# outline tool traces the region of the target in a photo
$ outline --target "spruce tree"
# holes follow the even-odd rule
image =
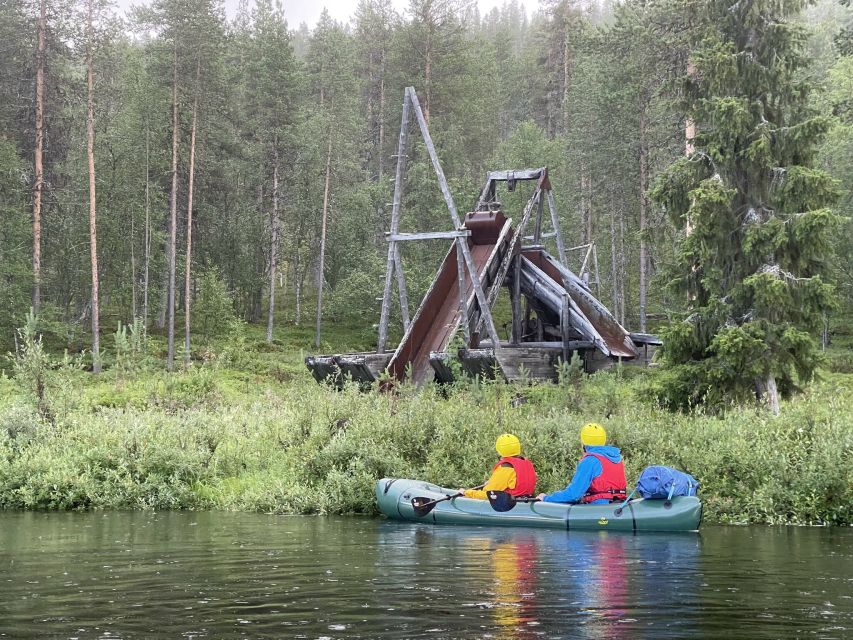
[[[698,15],[693,4],[690,19],[698,26],[699,44],[693,50],[683,83],[686,116],[696,124],[695,152],[674,162],[657,180],[650,195],[664,207],[674,224],[684,232],[674,264],[670,267],[671,285],[687,303],[688,311],[665,332],[665,360],[672,365],[662,398],[671,405],[684,406],[704,402],[718,408],[729,402],[744,400],[753,392],[778,413],[778,392],[787,395],[812,377],[819,362],[819,350],[813,334],[833,300],[833,286],[824,279],[832,234],[840,219],[828,208],[837,196],[837,185],[829,175],[812,167],[815,151],[830,122],[809,108],[810,85],[803,72],[806,31],[792,20],[808,2],[714,0],[704,3]]]

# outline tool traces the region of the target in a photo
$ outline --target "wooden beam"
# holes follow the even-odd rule
[[[423,138],[426,146],[443,195],[451,217],[455,229],[462,227],[461,221],[450,191],[447,181],[442,169],[424,116],[417,96],[413,87],[407,87],[406,92],[410,101]]]
[[[566,256],[566,252],[562,236],[556,208],[553,190],[549,189],[547,192],[547,200],[550,213],[553,231],[556,242],[558,252],[558,256],[561,263],[566,266],[568,265]]]
[[[540,244],[541,241],[542,221],[544,202],[540,191],[540,196],[538,202],[537,211],[533,234],[534,236],[533,240],[535,244]]]
[[[417,120],[443,195],[452,219],[455,229],[460,229],[462,225],[445,176],[442,169],[419,102],[413,87],[407,87],[406,91],[413,108]],[[481,310],[481,317],[485,317],[486,324],[490,336],[498,344],[499,338],[491,314],[491,310],[479,279],[467,242],[460,242],[463,254]]]
[[[566,363],[569,361],[570,347],[570,310],[569,293],[563,292],[560,314],[560,325],[563,349],[562,350],[563,362]]]
[[[396,234],[398,229],[406,160],[406,151],[409,120],[410,101],[408,92],[405,92],[403,101],[400,132],[398,143],[397,162],[391,221],[391,235]],[[381,353],[385,351],[390,310],[392,277],[395,266],[399,261],[394,259],[397,254],[396,243],[392,240],[389,245],[387,258],[385,283],[380,316],[379,333],[377,343],[377,352]],[[404,291],[405,285],[400,291]]]
[[[463,327],[465,347],[469,349],[471,340],[467,303],[467,292],[465,286],[464,261],[461,245],[463,241],[457,240],[456,244],[457,252],[457,257],[459,296],[459,306],[460,322]]]
[[[487,173],[487,181],[506,181],[510,178],[514,180],[528,180],[539,179],[545,173],[546,168],[542,167],[541,168],[514,170],[505,170],[491,171]]]
[[[469,237],[471,234],[470,230],[462,229],[457,231],[435,232],[411,233],[386,233],[386,239],[390,242],[396,242],[418,240],[443,239],[455,239],[461,237]]]
[[[520,285],[520,275],[521,257],[518,255],[513,258],[514,264],[514,270],[512,287],[511,292],[512,320],[512,326],[511,343],[515,345],[521,341],[522,335],[522,327]]]
[[[399,247],[399,245],[394,244],[394,258],[395,270],[397,277],[397,281],[401,313],[403,324],[404,332],[407,331],[410,323],[407,294],[404,271],[403,271]]]
[[[554,232],[550,232],[546,233],[540,234],[540,239],[545,239],[549,238],[556,237],[557,234]],[[534,236],[530,235],[526,235],[523,239],[526,241],[529,240],[534,240]]]

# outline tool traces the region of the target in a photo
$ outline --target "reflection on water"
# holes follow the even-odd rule
[[[853,636],[853,529],[705,528],[701,534],[624,534],[429,526],[364,518],[311,518],[215,513],[136,513],[76,514],[0,513],[0,638],[484,638],[528,640],[542,638],[771,638],[790,637],[841,638]]]

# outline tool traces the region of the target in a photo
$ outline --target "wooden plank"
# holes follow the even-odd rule
[[[410,323],[409,314],[407,293],[404,272],[402,266],[399,246],[394,243],[394,262],[398,288],[400,306],[404,332],[408,329]]]
[[[392,206],[391,229],[391,235],[397,234],[398,229],[406,160],[406,151],[409,120],[409,113],[410,101],[408,92],[405,92],[402,109],[401,126],[398,143],[397,162],[394,193]],[[395,267],[396,243],[392,241],[389,245],[386,269],[385,286],[383,296],[380,316],[379,333],[377,343],[377,352],[384,352],[387,338],[387,332],[390,313],[391,285],[393,272]]]
[[[541,240],[543,208],[544,208],[544,201],[541,195],[541,190],[540,195],[538,202],[536,218],[534,228],[533,237],[534,244],[540,244]]]
[[[564,265],[568,266],[565,247],[562,236],[561,229],[558,218],[553,192],[552,188],[547,191],[547,199],[549,210],[551,217],[553,231],[557,247],[559,260]]]
[[[418,240],[443,239],[455,239],[461,237],[469,237],[472,233],[467,229],[461,229],[463,230],[440,232],[406,233],[398,233],[394,234],[386,233],[386,240],[396,242]]]
[[[515,347],[502,350],[496,357],[500,365],[502,373],[508,381],[531,380],[546,380],[555,381],[557,377],[557,361],[561,351],[536,349],[530,349],[523,344]]]
[[[502,342],[502,348],[507,349],[520,348],[544,350],[561,351],[564,347],[564,343],[562,341],[540,341],[522,342],[517,345],[513,345],[507,342]],[[568,345],[570,351],[586,350],[595,348],[594,344],[587,340],[569,340]],[[492,344],[490,340],[486,339],[481,342],[482,348],[491,348]]]
[[[562,301],[560,317],[560,326],[563,348],[562,350],[563,362],[569,362],[570,353],[570,349],[569,345],[570,341],[570,331],[571,327],[570,322],[570,301],[568,292],[564,292]]]
[[[329,383],[338,386],[342,386],[342,381],[341,372],[335,360],[334,356],[307,356],[304,360],[307,367],[316,381],[320,383]]]
[[[456,379],[450,366],[450,354],[443,352],[431,352],[429,358],[430,363],[435,373],[435,381],[443,383],[451,383]]]
[[[511,340],[512,344],[516,344],[520,342],[522,337],[522,318],[520,286],[520,271],[521,257],[518,255],[513,258],[514,262],[514,272],[511,293],[512,319],[512,336]]]
[[[540,239],[546,239],[556,237],[556,232],[548,232],[540,234]],[[523,237],[525,241],[530,241],[534,240],[534,235],[527,235]]]
[[[464,262],[464,258],[461,247],[462,241],[456,241],[457,255],[458,280],[459,298],[459,320],[463,327],[464,337],[466,347],[470,345],[471,341],[467,301],[467,292],[465,287]]]
[[[514,180],[528,180],[539,179],[545,173],[546,169],[543,167],[539,168],[515,170],[505,170],[491,171],[487,173],[487,181],[506,181],[511,178]]]
[[[652,334],[631,332],[629,336],[634,343],[638,345],[646,345],[659,346],[663,345],[662,339],[656,335]]]
[[[406,91],[412,104],[417,120],[443,195],[454,224],[454,229],[459,229],[462,225],[445,176],[442,169],[421,108],[413,87],[407,87]],[[467,242],[461,242],[463,254],[481,310],[481,314],[485,316],[487,328],[492,339],[497,343],[499,339],[484,292],[481,285]]]
[[[496,351],[492,348],[488,349],[459,349],[458,356],[462,367],[465,372],[472,377],[480,377],[486,379],[495,379],[496,369],[499,370],[495,356]]]

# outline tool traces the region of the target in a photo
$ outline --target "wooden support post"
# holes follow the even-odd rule
[[[408,330],[410,322],[406,285],[404,272],[402,266],[399,246],[394,242],[394,261],[397,278],[398,292],[404,331]]]
[[[514,257],[514,263],[513,280],[511,292],[512,316],[512,331],[511,342],[514,346],[520,343],[522,336],[521,296],[520,292],[521,284],[521,254]]]
[[[589,261],[592,251],[593,251],[594,243],[591,242],[586,245],[587,251],[582,263],[580,270],[580,276],[583,280],[586,285],[589,286],[589,275],[587,271],[587,264]]]
[[[412,105],[417,120],[443,195],[455,227],[458,231],[462,225],[445,176],[442,169],[419,102],[413,87],[407,87],[406,92]],[[481,316],[484,317],[489,334],[497,349],[500,341],[491,314],[491,310],[484,292],[468,246],[466,242],[460,244],[465,261],[480,308]]]
[[[541,191],[540,196],[538,200],[537,212],[534,229],[533,238],[533,244],[538,246],[541,242],[541,232],[542,224],[543,208],[544,202],[541,196]]]
[[[398,229],[406,160],[406,152],[409,118],[410,99],[408,90],[406,91],[402,107],[401,126],[398,144],[394,194],[392,207],[391,234],[396,234]],[[396,243],[393,241],[389,243],[384,291],[383,295],[377,344],[377,352],[382,354],[385,350],[390,309],[392,278],[395,267],[399,267],[399,256],[397,250]],[[401,293],[401,301],[404,295],[405,284],[401,289],[399,285],[402,273],[398,277],[398,287]],[[408,314],[407,309],[403,313]]]
[[[553,192],[550,188],[547,192],[547,200],[557,247],[559,260],[564,266],[568,266],[566,254],[557,213]]]
[[[458,281],[459,283],[459,310],[460,322],[462,325],[464,334],[465,348],[470,348],[471,342],[470,330],[467,303],[467,293],[465,285],[464,258],[461,245],[468,242],[466,238],[457,238],[456,242],[457,254]]]
[[[567,292],[563,292],[560,317],[560,324],[562,343],[562,352],[563,362],[566,363],[569,361],[570,346],[570,307],[569,296]]]
[[[601,297],[600,282],[598,261],[597,256],[597,252],[594,242],[592,246],[592,251],[594,268],[596,288],[596,295],[599,299]]]

